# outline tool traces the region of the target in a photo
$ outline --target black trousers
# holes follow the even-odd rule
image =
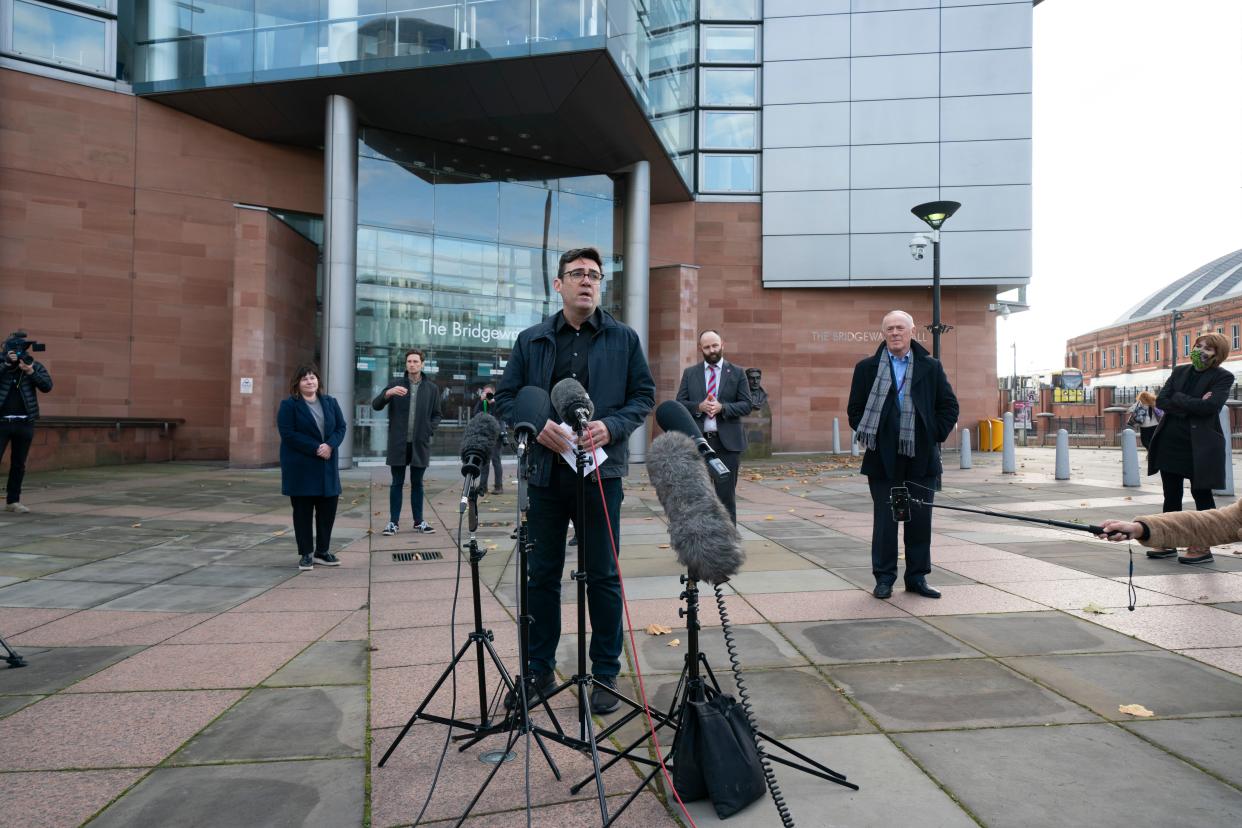
[[[561,632],[561,588],[565,566],[567,531],[570,520],[577,517],[577,472],[557,457],[549,486],[529,486],[528,524],[533,550],[528,560],[528,586],[529,608],[533,620],[530,633],[530,668],[536,673],[551,671],[556,665],[556,651]],[[599,484],[592,479],[586,481],[586,526],[574,528],[580,544],[585,544],[587,596],[591,633],[589,648],[590,670],[597,676],[615,676],[619,673],[622,644],[622,602],[619,577],[609,538],[620,554],[619,520],[623,491],[621,478],[603,479],[604,498],[601,504]],[[578,569],[576,556],[570,569]]]
[[[309,555],[329,552],[332,530],[337,510],[339,497],[299,496],[291,496],[295,536],[299,555]]]
[[[730,452],[725,450],[716,432],[711,432],[705,436],[708,443],[731,473],[726,480],[714,480],[713,482],[717,495],[729,513],[735,526],[737,522],[736,507],[736,490],[737,478],[740,466],[740,452]]]
[[[503,473],[502,458],[503,446],[498,442],[492,449],[490,456],[490,465],[484,464],[481,471],[478,484],[481,490],[486,490],[488,485],[489,475],[489,471],[494,469],[494,484],[497,489],[503,489]]]
[[[1162,471],[1160,473],[1164,497],[1163,512],[1172,512],[1181,511],[1185,482],[1189,479],[1181,475]],[[1217,508],[1211,489],[1196,489],[1192,487],[1191,494],[1197,510],[1202,511]]]
[[[896,580],[898,568],[897,531],[898,524],[894,521],[889,503],[891,488],[910,484],[911,497],[929,503],[933,501],[935,478],[905,478],[901,481],[872,477],[868,477],[873,506],[872,558],[873,574],[877,583],[893,584]],[[904,577],[906,584],[931,573],[931,556],[930,552],[932,513],[931,507],[911,504],[910,520],[904,524],[904,543],[906,563]]]
[[[4,458],[5,450],[11,446],[10,463],[7,480],[6,504],[19,503],[26,467],[26,463],[34,434],[34,422],[29,420],[20,421],[0,420],[0,461]]]

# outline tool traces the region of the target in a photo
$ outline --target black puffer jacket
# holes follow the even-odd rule
[[[50,393],[53,384],[50,375],[42,363],[35,361],[33,365],[34,372],[28,376],[17,368],[6,365],[0,369],[0,407],[2,407],[10,391],[14,388],[13,373],[18,374],[18,382],[16,386],[21,394],[28,416],[32,419],[37,419],[39,415],[37,392]]]

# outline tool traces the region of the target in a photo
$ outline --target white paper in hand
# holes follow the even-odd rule
[[[596,447],[593,453],[586,456],[583,471],[584,476],[595,470],[596,467],[606,461],[607,455],[601,447]],[[560,423],[558,427],[563,431],[571,443],[576,442],[577,436],[571,426],[565,423]],[[572,450],[568,450],[561,453],[562,458],[574,469],[577,465],[576,453]]]

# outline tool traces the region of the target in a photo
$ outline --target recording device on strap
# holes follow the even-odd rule
[[[665,401],[656,408],[656,420],[661,429],[666,432],[674,432],[683,434],[692,440],[699,453],[705,460],[713,480],[725,480],[731,475],[729,470],[706,441],[694,419],[682,404],[674,401]]]
[[[893,520],[898,523],[910,521],[911,517],[911,504],[931,508],[936,508],[1002,518],[1073,530],[1085,531],[1098,536],[1104,532],[1101,526],[1018,515],[990,510],[974,509],[966,507],[934,503],[916,498],[911,496],[907,485],[890,488],[890,504]]]
[[[514,402],[512,419],[514,436],[520,452],[524,452],[530,441],[537,436],[554,413],[550,397],[547,391],[540,387],[530,385],[522,388],[518,393]]]
[[[567,423],[579,431],[584,428],[594,415],[594,406],[584,387],[574,378],[564,378],[552,388],[550,397],[552,406],[563,422]]]
[[[647,462],[648,475],[668,519],[670,542],[680,564],[685,566],[691,579],[716,585],[726,582],[739,570],[745,559],[740,537],[728,513],[716,494],[693,440],[678,431],[669,431],[653,440]]]

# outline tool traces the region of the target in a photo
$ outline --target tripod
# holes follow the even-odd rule
[[[686,618],[687,634],[687,648],[682,669],[667,714],[655,714],[657,732],[666,725],[680,731],[689,703],[707,701],[723,692],[706,656],[699,648],[699,594],[697,582],[681,574],[680,581],[687,586],[680,596],[687,606],[679,609],[679,616]],[[769,760],[857,791],[859,786],[847,781],[846,776],[789,747],[784,743],[759,730],[754,721],[732,638],[721,590],[717,585],[716,595],[731,663],[740,696],[753,730],[766,781],[777,809],[786,825],[793,824],[768,764]],[[626,799],[613,815],[615,821],[661,770],[661,764],[631,754],[653,734],[648,731],[617,754],[600,770],[605,771],[622,758],[655,765],[635,791]],[[759,743],[760,739],[799,761],[767,754]],[[674,761],[678,745],[675,740],[664,759],[664,766]],[[570,789],[575,794],[589,781],[589,777]]]
[[[3,637],[0,637],[0,644],[6,652],[5,660],[10,668],[17,668],[27,666],[24,658],[18,654],[4,641]]]
[[[508,692],[514,693],[516,686],[493,646],[493,632],[483,626],[481,602],[479,564],[486,554],[479,546],[475,537],[478,527],[477,498],[479,493],[474,475],[468,475],[464,484],[461,511],[469,510],[469,523],[468,560],[470,568],[473,605],[473,629],[431,689],[377,764],[382,768],[413,725],[420,719],[468,731],[479,738],[494,731],[487,699],[487,681],[485,671],[485,655],[490,658]],[[426,713],[426,709],[445,682],[454,672],[457,666],[466,657],[472,645],[475,649],[478,678],[480,719],[478,723]],[[541,742],[540,747],[559,778],[559,773],[545,747]],[[463,750],[476,742],[477,738],[461,748]]]

